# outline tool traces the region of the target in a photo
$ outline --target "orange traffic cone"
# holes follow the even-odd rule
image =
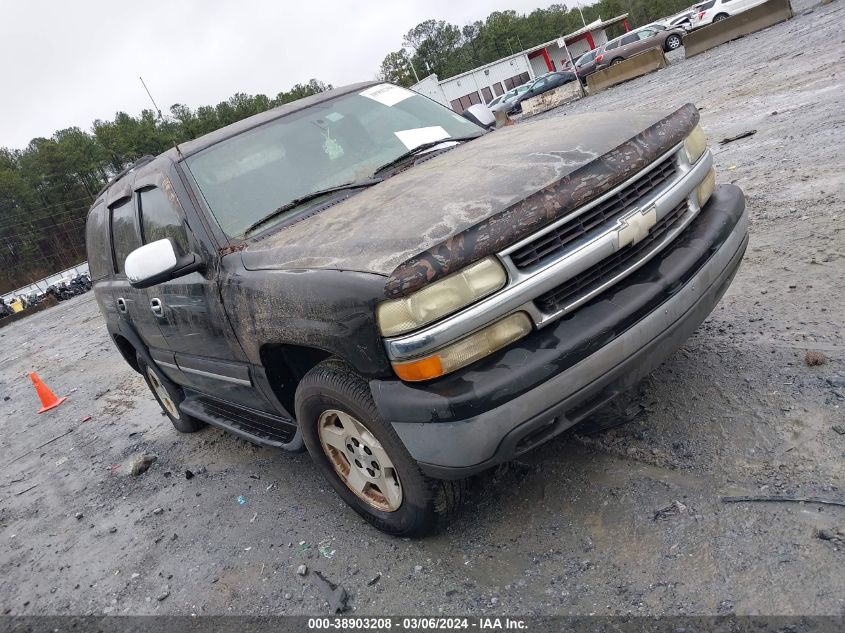
[[[30,372],[29,376],[35,386],[36,392],[43,406],[38,412],[39,414],[52,409],[58,406],[67,399],[67,397],[57,398],[55,394],[44,384],[35,372]]]

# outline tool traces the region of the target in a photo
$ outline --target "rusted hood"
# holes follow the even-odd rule
[[[485,256],[534,231],[637,171],[684,138],[698,121],[698,111],[689,104],[670,114],[617,112],[568,116],[507,127],[441,154],[302,221],[247,245],[241,254],[247,270],[320,268],[371,272],[388,276],[385,294],[396,297]]]

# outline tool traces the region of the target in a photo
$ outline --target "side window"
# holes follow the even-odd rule
[[[605,46],[605,50],[611,50],[617,48],[619,45],[620,41],[617,40],[609,43]]]
[[[111,229],[115,271],[123,275],[125,260],[129,253],[142,245],[136,222],[132,198],[128,198],[117,203],[111,207]]]
[[[112,270],[113,265],[108,235],[108,213],[105,204],[101,202],[91,210],[88,216],[86,227],[86,247],[91,279],[96,280],[106,277]]]
[[[648,39],[656,34],[656,32],[650,29],[648,29],[638,32],[639,38],[642,40]]]
[[[188,241],[185,226],[163,190],[155,187],[139,191],[139,206],[143,243],[148,243],[166,238],[171,238],[180,254],[188,253]]]
[[[627,45],[635,42],[639,40],[639,35],[635,33],[636,34],[631,34],[626,36],[621,39],[621,45]]]

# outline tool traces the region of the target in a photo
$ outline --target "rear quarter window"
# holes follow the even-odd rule
[[[104,278],[111,272],[112,266],[111,250],[108,235],[108,215],[106,205],[101,202],[94,207],[89,213],[86,226],[86,247],[89,266],[89,272],[93,281]]]

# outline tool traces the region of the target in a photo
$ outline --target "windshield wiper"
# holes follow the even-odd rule
[[[243,234],[245,235],[282,213],[315,199],[331,193],[369,187],[381,182],[384,178],[372,178],[363,181],[351,182],[319,190],[296,198],[288,202],[269,213],[247,227]]]
[[[379,173],[401,163],[410,158],[416,156],[425,151],[442,144],[460,142],[472,140],[482,135],[481,133],[476,135],[457,137],[449,137],[434,141],[424,143],[402,154],[396,158],[382,165],[373,172],[373,178]]]

